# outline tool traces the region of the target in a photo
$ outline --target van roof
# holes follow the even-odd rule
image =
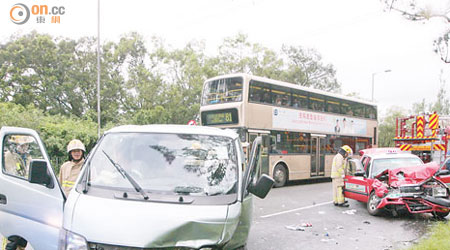
[[[186,125],[156,124],[154,125],[126,125],[115,127],[105,132],[105,134],[112,133],[124,133],[128,132],[141,133],[162,133],[193,134],[210,135],[223,136],[230,137],[234,139],[238,137],[238,135],[235,131],[228,129],[223,129],[211,127],[202,126]]]

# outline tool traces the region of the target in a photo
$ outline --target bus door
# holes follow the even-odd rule
[[[258,174],[265,174],[270,175],[269,172],[269,157],[268,157],[270,141],[270,133],[269,131],[261,130],[255,130],[249,129],[248,132],[249,132],[248,137],[250,143],[254,141],[254,140],[257,136],[261,136],[262,137],[262,141],[260,157],[260,161],[259,161],[261,165],[259,169],[260,169],[260,173]],[[247,152],[250,152],[252,145],[250,145],[247,150]]]
[[[325,172],[325,141],[326,135],[311,134],[311,148],[310,152],[311,152],[310,174],[311,177],[318,176],[324,176]]]

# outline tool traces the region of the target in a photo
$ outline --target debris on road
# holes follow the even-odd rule
[[[356,211],[355,209],[352,209],[344,211],[341,213],[346,214],[353,215],[357,212]]]
[[[299,225],[289,225],[291,226],[286,226],[286,229],[294,231],[305,231],[305,228]]]
[[[369,221],[365,221],[362,223],[367,224],[371,224],[371,222]]]
[[[312,224],[310,223],[302,223],[301,226],[304,227],[312,227]]]
[[[342,226],[337,226],[336,229],[344,229],[344,227]]]

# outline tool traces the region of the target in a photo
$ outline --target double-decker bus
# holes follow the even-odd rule
[[[200,113],[202,125],[234,129],[240,134],[241,141],[250,146],[255,137],[261,135],[263,139],[263,149],[261,158],[262,172],[271,175],[275,180],[275,186],[279,187],[285,185],[287,181],[305,179],[330,177],[332,159],[342,145],[349,145],[355,152],[370,147],[376,147],[377,141],[377,106],[372,103],[354,98],[305,87],[280,81],[244,74],[234,74],[214,77],[204,83],[202,94]]]

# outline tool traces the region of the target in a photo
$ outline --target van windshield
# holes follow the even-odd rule
[[[227,137],[206,135],[184,134],[140,133],[113,133],[105,135],[92,157],[90,165],[90,186],[131,189],[134,187],[124,178],[102,151],[107,153],[113,161],[121,166],[146,192],[175,193],[187,195],[206,196],[237,193],[238,172],[237,153],[233,140]]]

